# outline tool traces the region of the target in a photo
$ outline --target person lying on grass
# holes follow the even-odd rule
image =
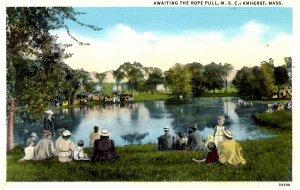
[[[198,163],[213,164],[219,163],[218,162],[219,157],[216,146],[214,142],[211,142],[207,144],[208,152],[207,156],[205,156],[207,157],[201,160],[197,160],[193,158],[192,160]]]

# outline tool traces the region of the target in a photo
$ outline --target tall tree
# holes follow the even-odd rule
[[[135,62],[132,64],[129,62],[125,62],[125,63],[121,65],[118,69],[124,74],[124,76],[128,81],[128,85],[132,93],[133,93],[134,90],[137,89],[138,83],[144,80],[144,72],[143,74],[144,67],[139,62]]]
[[[146,85],[150,88],[152,93],[157,91],[157,87],[159,84],[163,84],[163,74],[162,70],[156,67],[150,67],[152,68],[147,68],[148,78],[146,81]]]
[[[283,90],[287,85],[288,87],[288,78],[289,80],[287,69],[285,65],[281,66],[275,67],[274,71],[275,81],[275,85],[277,85],[277,96],[279,99],[280,95],[280,90]]]
[[[203,75],[205,79],[205,85],[208,90],[213,90],[215,94],[215,90],[217,89],[222,89],[222,88],[224,85],[223,75],[224,76],[222,69],[223,69],[221,65],[219,65],[213,62],[209,64],[204,66],[204,71]]]
[[[119,93],[119,85],[120,85],[122,80],[124,79],[125,75],[121,68],[116,69],[118,70],[113,71],[113,78],[115,79],[117,87],[117,96]]]
[[[7,100],[14,99],[19,110],[28,116],[33,119],[39,119],[43,111],[50,105],[50,101],[56,96],[56,90],[52,88],[57,86],[60,81],[54,79],[56,74],[59,73],[55,68],[62,60],[71,56],[71,54],[65,54],[64,50],[71,44],[60,44],[56,42],[57,36],[51,34],[50,31],[65,28],[70,37],[82,45],[88,45],[79,41],[70,34],[68,26],[65,23],[66,20],[70,20],[94,30],[102,30],[100,28],[82,23],[76,19],[76,16],[84,13],[75,12],[73,8],[65,7],[8,7],[6,10],[6,36],[7,40],[6,47],[7,52],[6,56],[7,72]],[[10,104],[8,100],[7,104],[8,110]],[[23,74],[24,70],[28,75]],[[14,126],[9,124],[7,126]],[[38,76],[42,78],[40,80]],[[36,85],[34,83],[36,79]],[[41,86],[44,86],[44,90]]]
[[[226,92],[227,95],[228,81],[228,77],[230,73],[234,68],[231,64],[227,63],[226,63],[222,66],[221,64],[222,70],[222,77],[225,84]]]
[[[187,68],[181,64],[177,63],[174,66],[167,71],[165,73],[166,78],[166,82],[168,86],[172,92],[173,96],[177,99],[180,97],[183,97],[179,99],[186,100],[188,99],[188,95],[191,90],[191,74]]]
[[[199,96],[204,93],[205,89],[204,82],[205,84],[205,80],[203,75],[204,71],[204,66],[200,63],[194,62],[186,65],[186,66],[189,70],[191,74],[191,82],[192,92],[194,96]]]

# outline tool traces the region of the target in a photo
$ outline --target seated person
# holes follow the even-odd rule
[[[176,136],[174,144],[174,149],[177,150],[183,150],[187,149],[187,139],[182,132],[179,132]]]
[[[51,158],[55,155],[55,151],[54,144],[51,139],[53,134],[52,132],[48,130],[44,130],[43,133],[43,139],[41,139],[35,147],[34,150],[34,160],[46,160]]]
[[[200,134],[197,129],[197,125],[195,124],[191,126],[189,131],[188,134],[188,141],[187,143],[190,148],[190,149],[194,151],[203,149],[203,142],[200,136]]]
[[[93,132],[89,135],[89,144],[90,148],[93,148],[94,144],[94,142],[95,140],[100,138],[99,129],[99,127],[98,126],[94,126]]]
[[[84,141],[83,140],[79,140],[77,145],[79,145],[75,148],[74,155],[74,160],[79,161],[90,161],[89,156],[88,158],[87,154],[85,154],[83,149],[84,143]]]
[[[100,133],[100,139],[95,140],[93,148],[93,154],[91,160],[92,162],[101,161],[101,162],[110,161],[117,159],[115,144],[113,140],[109,139],[110,134],[111,135],[110,131],[103,129]]]
[[[69,130],[65,130],[64,132],[63,130],[63,134],[62,136],[63,140],[59,143],[58,148],[57,146],[58,154],[57,152],[58,160],[61,162],[71,162],[73,157],[73,154],[75,150],[75,145],[70,140],[70,138],[71,134]]]
[[[158,150],[161,151],[165,151],[172,150],[173,144],[173,139],[171,135],[169,133],[170,130],[169,127],[164,127],[164,130],[165,134],[160,136],[159,138],[158,136]]]
[[[25,146],[26,146],[24,150],[25,156],[21,159],[18,161],[29,160],[33,160],[34,158],[34,147],[36,143],[37,138],[37,134],[35,133],[31,133],[30,137],[26,140]]]
[[[219,156],[217,150],[216,146],[214,142],[209,142],[207,146],[209,152],[208,153],[205,159],[199,160],[197,160],[193,158],[193,162],[194,161],[198,163],[202,163],[204,162],[206,164],[211,164],[218,163]]]
[[[231,132],[232,131],[226,130],[224,132],[225,140],[221,142],[220,143],[218,148],[219,162],[222,164],[238,165],[241,164],[243,165],[247,163],[243,157],[243,155],[242,148],[241,148],[240,144],[233,140],[233,136]]]

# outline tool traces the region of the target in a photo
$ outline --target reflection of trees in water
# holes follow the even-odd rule
[[[121,138],[125,140],[131,144],[129,145],[137,144],[141,144],[141,142],[148,134],[149,136],[149,132],[141,133],[133,132],[135,133],[130,133],[125,135],[121,135]]]
[[[130,113],[131,113],[131,118],[132,122],[137,122],[139,117],[139,107],[140,106],[137,105],[133,106]]]
[[[166,105],[166,109],[169,115],[173,120],[171,123],[175,132],[183,131],[187,131],[189,127],[193,124],[197,125],[199,130],[202,130],[207,127],[209,128],[213,128],[216,124],[217,117],[220,115],[225,115],[224,110],[224,103],[223,105],[224,100],[220,99],[206,99],[210,101],[208,101],[199,99],[200,100],[196,100],[192,103],[183,105]],[[175,108],[173,107],[176,106]]]
[[[144,106],[147,108],[148,112],[150,117],[154,119],[160,119],[164,117],[164,102],[162,101],[154,101],[152,102],[145,102]]]

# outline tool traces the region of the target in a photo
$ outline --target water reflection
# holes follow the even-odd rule
[[[238,106],[239,98],[196,98],[191,103],[183,105],[165,105],[163,101],[159,101],[129,104],[127,105],[113,104],[101,106],[77,108],[75,109],[65,109],[61,110],[55,121],[55,126],[56,130],[63,127],[71,131],[72,135],[71,139],[75,142],[81,139],[88,145],[88,135],[92,132],[95,125],[99,126],[100,130],[104,128],[109,129],[112,133],[111,137],[115,142],[117,146],[122,146],[126,145],[156,143],[157,137],[163,134],[163,127],[169,126],[171,130],[170,132],[173,136],[178,132],[182,132],[187,133],[189,126],[196,123],[203,138],[205,138],[212,133],[216,124],[216,120],[219,115],[227,116],[225,126],[233,132],[236,140],[256,139],[268,137],[255,127],[255,125],[251,117],[254,112],[260,112],[266,109],[267,105],[262,103],[255,103],[251,106],[243,107]],[[23,140],[23,134],[24,126],[18,126],[15,131],[15,143],[21,143]],[[35,124],[31,126],[26,126],[30,132],[40,133],[41,126]]]

